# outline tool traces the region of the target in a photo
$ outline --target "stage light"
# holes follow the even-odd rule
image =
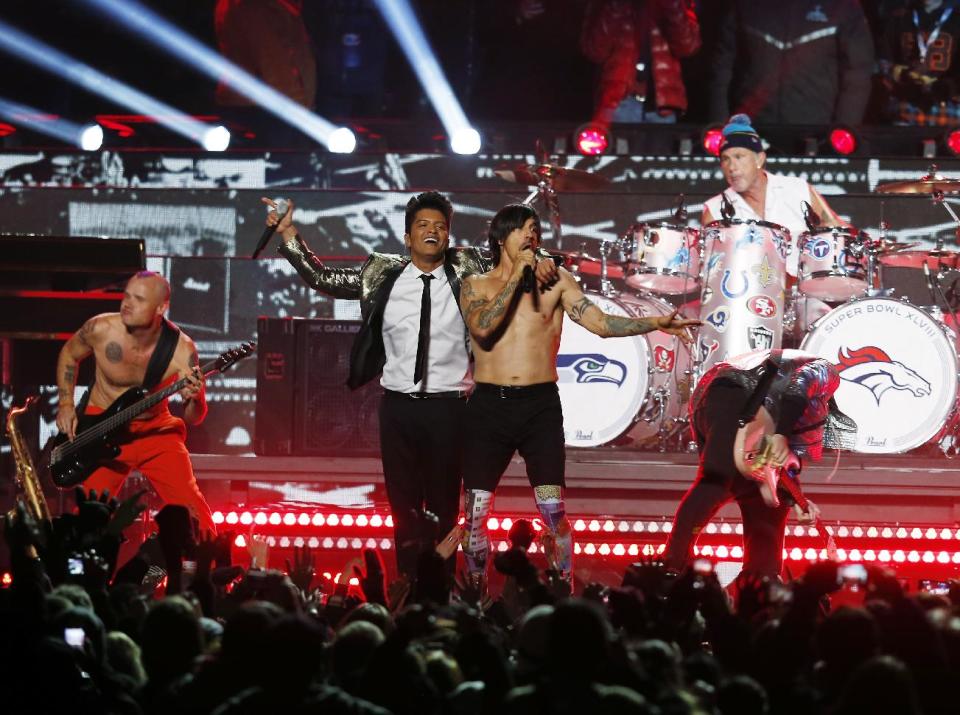
[[[398,45],[404,53],[424,92],[436,112],[450,139],[451,149],[458,153],[476,153],[480,147],[480,136],[470,124],[439,64],[408,0],[375,0],[377,7],[394,36]],[[471,151],[460,151],[467,148]]]
[[[266,525],[268,516],[263,512],[258,512],[254,518],[254,523],[258,525]]]
[[[954,156],[960,155],[960,129],[953,129],[947,133],[947,135],[943,142]]]
[[[149,9],[133,0],[118,2],[111,0],[86,0],[86,4],[109,16],[140,37],[166,50],[198,71],[217,81],[221,81],[233,90],[295,128],[326,146],[330,151],[350,153],[356,147],[356,138],[348,128],[337,126],[307,109],[261,81]],[[337,147],[331,147],[331,138]]]
[[[218,511],[214,511],[212,515],[212,520],[214,524],[222,524],[224,521],[224,516],[222,512]]]
[[[305,513],[300,513],[297,519],[297,523],[302,526],[307,526],[311,524],[311,519],[309,515]]]
[[[296,518],[294,514],[289,512],[283,515],[283,523],[288,526],[293,526],[296,522]]]
[[[373,527],[378,528],[383,525],[383,521],[382,517],[378,514],[374,514],[370,519],[370,525]]]
[[[574,139],[574,143],[579,153],[586,156],[594,156],[604,154],[608,148],[610,143],[609,134],[602,128],[596,125],[586,125],[577,129]]]
[[[100,149],[103,143],[104,135],[102,127],[96,123],[87,125],[81,129],[79,144],[80,148],[86,151],[96,151]]]
[[[220,152],[224,151],[229,147],[231,136],[229,131],[223,126],[216,126],[211,128],[203,135],[202,143],[205,149],[212,152]]]
[[[253,523],[253,515],[249,512],[243,512],[240,516],[240,523],[244,525],[249,525]]]
[[[833,127],[829,135],[829,140],[832,147],[838,154],[846,156],[855,152],[858,145],[857,136],[848,128],[843,126]]]
[[[711,126],[704,131],[702,139],[702,145],[705,151],[710,155],[715,156],[719,156],[721,146],[723,138],[721,126]]]
[[[475,129],[471,127],[465,127],[457,130],[451,137],[450,144],[453,151],[458,154],[465,155],[470,155],[477,154],[481,147],[481,138],[479,132]]]
[[[78,147],[85,151],[95,151],[101,148],[104,135],[102,126],[95,123],[82,125],[27,105],[0,97],[0,116],[14,124]]]
[[[351,153],[355,150],[357,143],[355,134],[349,129],[345,127],[340,127],[330,132],[327,144],[329,150],[334,153],[341,153],[346,154]]]
[[[349,514],[345,514],[341,519],[341,524],[348,527],[353,525],[354,521],[353,516]]]
[[[158,123],[202,145],[205,136],[211,127],[164,103],[89,66],[22,32],[16,28],[0,20],[0,47],[16,57],[102,97],[139,113],[153,116]]]
[[[238,523],[238,516],[236,512],[230,511],[226,516],[226,523],[232,525]]]

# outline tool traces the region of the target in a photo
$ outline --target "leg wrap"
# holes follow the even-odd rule
[[[544,525],[547,531],[547,537],[544,541],[546,558],[551,568],[557,570],[563,578],[569,578],[572,570],[573,545],[572,530],[565,514],[565,505],[563,499],[562,487],[555,485],[543,485],[535,487],[535,500]]]
[[[461,543],[463,549],[468,575],[475,579],[485,579],[489,550],[489,540],[486,522],[492,505],[493,493],[489,491],[466,489],[464,498],[465,528]]]

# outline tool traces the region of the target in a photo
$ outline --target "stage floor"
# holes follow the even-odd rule
[[[856,525],[891,524],[953,527],[960,523],[960,460],[909,455],[883,455],[842,454],[834,474],[835,453],[826,455],[821,463],[807,465],[801,478],[805,493],[821,507],[825,523]],[[228,456],[193,454],[194,469],[212,506],[242,506],[289,502],[321,508],[332,505],[350,508],[386,508],[380,458]],[[696,455],[603,449],[589,450],[569,449],[567,453],[567,511],[572,516],[603,516],[650,520],[670,520],[681,497],[696,475]],[[502,514],[531,514],[535,511],[522,460],[517,456],[511,463],[497,493],[495,511]],[[717,518],[740,520],[736,507],[728,504]]]

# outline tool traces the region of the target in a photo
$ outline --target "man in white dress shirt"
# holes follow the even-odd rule
[[[461,482],[462,446],[466,398],[473,386],[467,331],[459,309],[460,285],[467,275],[486,271],[486,264],[474,248],[449,249],[449,236],[453,207],[446,197],[432,190],[413,197],[406,206],[404,241],[410,256],[373,253],[360,268],[329,269],[307,248],[293,223],[293,205],[279,222],[275,210],[268,215],[267,225],[276,225],[284,240],[279,250],[312,288],[335,297],[360,300],[362,324],[351,351],[349,386],[355,389],[380,375],[384,394],[380,407],[380,435],[384,480],[393,518],[398,569],[404,574],[415,579],[418,556],[426,536],[418,514],[425,510],[437,515],[439,536],[450,533],[457,523]],[[550,281],[557,271],[553,261],[543,261],[537,272],[537,280]]]

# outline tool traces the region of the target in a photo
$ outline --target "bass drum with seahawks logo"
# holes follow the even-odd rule
[[[944,436],[954,419],[957,398],[958,368],[954,337],[945,326],[926,311],[907,302],[890,298],[874,297],[853,300],[836,308],[815,323],[801,345],[802,349],[831,361],[838,369],[841,379],[835,398],[840,409],[856,421],[858,427],[855,451],[867,453],[902,453]]]
[[[565,443],[572,447],[596,447],[623,437],[633,446],[659,447],[684,427],[691,380],[691,354],[678,338],[658,331],[639,336],[604,339],[589,332],[565,315],[561,342],[557,360],[558,385],[564,416]],[[674,309],[668,303],[650,295],[621,294],[611,298],[595,292],[585,294],[606,314],[630,317],[644,317],[668,314]]]

